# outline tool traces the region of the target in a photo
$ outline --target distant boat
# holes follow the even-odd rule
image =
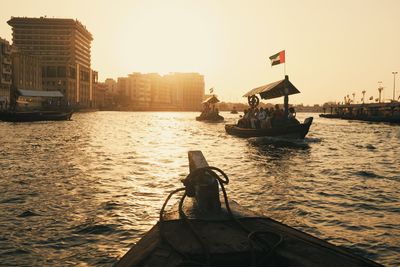
[[[0,120],[8,122],[24,122],[45,121],[55,121],[70,120],[73,113],[73,111],[15,111],[6,111],[4,112],[0,112]]]
[[[218,109],[214,107],[216,103],[220,102],[216,96],[212,95],[202,102],[203,106],[203,110],[199,117],[198,115],[196,118],[197,121],[216,122],[220,122],[224,120],[224,117],[220,115]]]
[[[234,114],[238,114],[238,110],[237,112],[236,107],[233,107],[232,111],[229,113]]]
[[[41,100],[46,99],[51,103],[51,101],[59,101],[64,98],[63,93],[57,91],[29,90],[17,89],[16,92],[17,98],[15,101],[13,110],[0,111],[0,120],[10,122],[22,122],[45,121],[53,121],[70,120],[73,113],[73,111],[65,108],[65,107],[56,106],[34,107],[36,109],[29,108],[30,101],[27,101],[27,99],[37,99]]]
[[[274,136],[304,139],[308,132],[313,121],[313,117],[307,118],[304,123],[300,123],[294,118],[290,119],[287,117],[288,111],[288,95],[300,93],[300,92],[289,80],[287,75],[285,79],[253,89],[244,95],[244,97],[248,97],[248,101],[251,108],[253,109],[257,107],[259,103],[259,99],[255,94],[259,94],[262,99],[271,99],[285,96],[285,115],[275,123],[272,123],[272,127],[268,128],[245,128],[235,124],[229,124],[225,125],[225,131],[229,134],[241,137],[251,137]]]

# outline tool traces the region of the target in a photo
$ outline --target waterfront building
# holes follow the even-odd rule
[[[133,109],[149,109],[151,100],[151,80],[147,75],[136,72],[128,75],[128,90],[127,95],[130,101],[130,103]]]
[[[110,94],[117,94],[117,83],[114,79],[110,78],[107,78],[104,83],[105,83],[107,90]]]
[[[93,90],[91,64],[91,42],[93,39],[92,35],[79,21],[71,19],[49,18],[42,17],[38,18],[13,17],[7,22],[12,28],[13,43],[21,52],[36,56],[42,61],[42,85],[44,90],[56,90],[60,91],[64,94],[67,101],[72,105],[79,107],[91,107],[93,100]]]
[[[0,110],[8,109],[10,102],[11,93],[12,77],[12,70],[11,49],[11,45],[7,40],[0,38]]]
[[[204,76],[197,73],[173,73],[163,76],[156,73],[152,73],[144,74],[136,72],[124,77],[118,77],[117,88],[119,96],[118,102],[123,106],[129,109],[148,110],[170,110],[197,111],[201,110],[201,106],[204,96]]]
[[[204,76],[197,73],[171,73],[165,76],[167,84],[171,87],[171,99],[172,105],[175,105],[179,110],[192,111],[200,111],[202,108],[202,103],[204,96]]]
[[[171,88],[167,83],[163,77],[157,73],[150,73],[145,75],[149,78],[151,85],[151,108],[155,110],[166,110],[173,109],[173,107],[171,107]]]
[[[96,108],[103,109],[106,105],[106,99],[107,85],[104,83],[100,82],[94,85],[94,105]]]
[[[39,58],[26,53],[20,52],[15,46],[12,50],[11,59],[12,57],[12,82],[14,90],[20,89],[31,90],[42,90],[42,69],[41,62]]]
[[[128,90],[128,78],[126,77],[118,77],[117,80],[117,102],[123,107],[127,107],[129,104],[129,99],[127,98]]]

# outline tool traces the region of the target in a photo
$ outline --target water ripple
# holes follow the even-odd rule
[[[159,210],[169,192],[178,187],[188,171],[187,150],[202,150],[210,164],[226,171],[231,181],[227,188],[230,197],[246,207],[319,237],[388,266],[400,266],[400,207],[399,183],[400,149],[400,126],[331,120],[316,117],[308,136],[302,141],[268,138],[242,139],[225,134],[223,124],[202,123],[194,120],[196,113],[146,112],[97,112],[76,114],[72,121],[33,123],[0,123],[2,142],[0,149],[0,248],[1,266],[90,266],[94,265],[111,266],[148,230],[157,222]],[[238,117],[228,113],[223,115],[229,123],[236,121]],[[298,113],[300,121],[310,115]]]

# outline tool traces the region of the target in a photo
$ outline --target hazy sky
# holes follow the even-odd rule
[[[342,101],[345,95],[356,93],[356,100],[360,100],[362,90],[367,90],[367,96],[378,96],[378,80],[383,82],[385,98],[391,98],[393,90],[393,71],[400,71],[400,0],[266,0],[262,1],[204,0],[195,1],[189,0],[126,0],[66,1],[44,0],[27,1],[19,0],[0,0],[0,37],[5,38],[11,42],[11,28],[7,23],[11,16],[76,18],[84,24],[94,37],[92,44],[92,68],[99,71],[100,80],[124,76],[132,72],[198,72],[205,75],[206,89],[213,87],[222,101],[243,101],[242,95],[251,89],[283,78],[283,64],[271,67],[268,57],[282,50],[286,50],[286,71],[291,81],[302,93],[290,97],[290,103],[314,104],[329,101]],[[400,92],[400,74],[395,77],[397,84],[396,97]]]

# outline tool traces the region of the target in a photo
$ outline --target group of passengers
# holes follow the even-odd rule
[[[210,107],[210,104],[206,103],[204,106],[203,110],[200,115],[200,118],[210,118],[217,117],[219,115],[219,111],[218,108],[215,108],[215,105],[212,105],[212,107]]]
[[[242,128],[265,129],[275,127],[283,124],[288,121],[292,123],[299,123],[296,118],[296,114],[293,107],[289,108],[288,112],[289,110],[287,121],[285,118],[284,110],[278,106],[276,103],[275,108],[251,108],[247,110],[244,110],[244,115],[238,122],[238,126]]]

